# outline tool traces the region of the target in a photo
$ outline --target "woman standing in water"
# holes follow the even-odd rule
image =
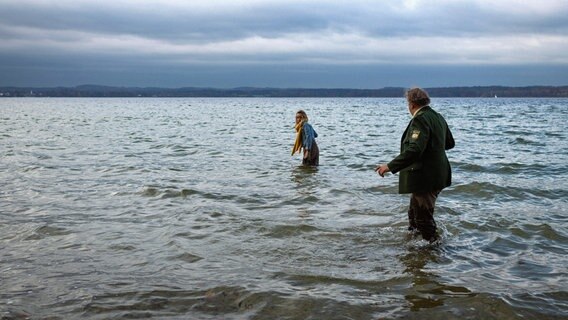
[[[303,159],[302,164],[312,166],[319,166],[319,149],[316,142],[315,138],[319,136],[313,128],[308,122],[308,117],[305,111],[299,110],[296,114],[295,119],[295,123],[296,137],[294,146],[292,152],[293,156],[296,152],[300,152],[303,147]]]

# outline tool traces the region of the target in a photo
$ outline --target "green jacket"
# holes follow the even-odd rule
[[[410,122],[403,135],[401,141],[401,153],[387,165],[392,173],[400,172],[399,177],[399,193],[416,193],[440,190],[451,185],[451,168],[445,150],[453,148],[455,144],[453,136],[444,118],[430,107],[426,106],[420,109]]]

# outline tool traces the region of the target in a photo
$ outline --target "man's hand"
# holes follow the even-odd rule
[[[384,177],[385,173],[390,172],[390,170],[386,164],[382,164],[377,167],[376,167],[375,171],[382,177]]]

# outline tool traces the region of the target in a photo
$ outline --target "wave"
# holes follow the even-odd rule
[[[497,199],[501,202],[510,201],[526,200],[531,198],[540,199],[562,200],[568,198],[568,190],[562,189],[554,189],[550,190],[529,188],[516,187],[507,185],[499,185],[488,182],[471,182],[466,184],[456,185],[447,189],[444,193],[451,195],[465,196],[469,198],[473,198],[481,200]]]
[[[541,146],[546,146],[546,144],[540,141],[531,140],[526,138],[518,137],[517,138],[510,140],[509,144],[518,145],[525,145],[543,147]]]
[[[197,194],[204,194],[198,190],[190,189],[173,190],[171,189],[162,189],[154,187],[146,187],[141,192],[142,196],[153,197],[169,198],[178,197],[185,197]]]
[[[304,224],[299,224],[297,225],[280,225],[272,227],[265,235],[271,237],[278,238],[282,238],[300,235],[300,234],[321,231],[325,231],[318,228],[310,225]]]
[[[48,237],[69,235],[73,232],[65,228],[52,226],[44,225],[33,230],[31,235],[30,235],[24,239],[27,240],[38,240],[43,239]]]
[[[537,163],[531,163],[531,164],[515,162],[508,162],[492,163],[484,165],[473,163],[455,161],[457,162],[451,162],[452,168],[457,171],[462,171],[468,173],[473,173],[477,174],[482,173],[489,173],[499,175],[511,175],[522,174],[541,175],[544,171],[548,174],[564,174],[568,173],[568,167],[564,164],[552,164],[544,165]]]

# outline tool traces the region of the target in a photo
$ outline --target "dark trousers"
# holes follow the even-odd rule
[[[312,147],[307,158],[303,158],[302,163],[303,165],[312,166],[318,166],[319,164],[319,149],[317,144],[315,140],[312,143]]]
[[[420,193],[412,193],[410,200],[410,204],[408,212],[409,224],[409,230],[413,231],[417,230],[425,240],[432,242],[438,239],[438,235],[436,231],[436,224],[433,215],[434,213],[435,203],[440,191],[435,191]]]

